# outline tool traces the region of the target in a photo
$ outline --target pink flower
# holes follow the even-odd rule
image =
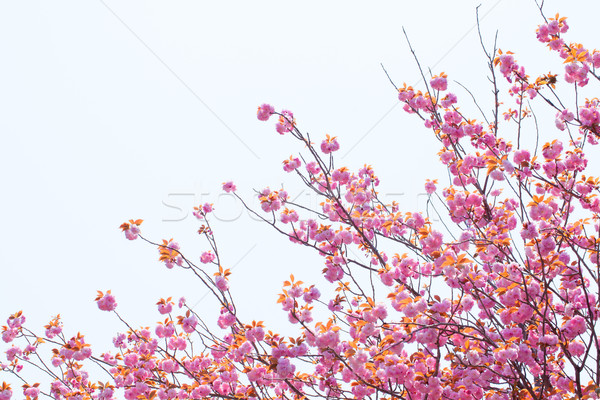
[[[310,162],[306,164],[306,168],[309,173],[314,175],[318,175],[321,171],[320,167],[318,166],[317,162],[313,161]]]
[[[374,315],[379,319],[382,320],[384,320],[387,316],[388,315],[386,307],[384,304],[378,304],[373,310]]]
[[[447,81],[444,73],[442,75],[434,77],[430,82],[431,85],[434,90],[443,91],[447,90]]]
[[[566,322],[562,329],[563,332],[566,337],[571,340],[578,336],[586,331],[586,323],[585,319],[581,316],[575,316]]]
[[[121,333],[114,337],[113,340],[113,345],[117,348],[122,348],[126,347],[126,344],[124,343],[126,339],[126,338],[125,334]]]
[[[580,120],[583,126],[591,126],[595,124],[600,124],[600,112],[596,108],[589,106],[591,107],[581,107],[579,113]]]
[[[398,97],[400,101],[406,102],[411,100],[414,96],[415,95],[413,90],[406,90],[403,88],[402,87],[399,91]]]
[[[117,305],[115,297],[108,291],[106,294],[101,293],[103,292],[98,292],[99,294],[96,300],[99,309],[105,311],[112,311],[116,309]]]
[[[235,324],[236,320],[235,315],[231,313],[228,309],[224,308],[222,308],[221,313],[218,319],[217,324],[220,328],[224,329],[231,326]]]
[[[129,353],[124,356],[124,363],[125,365],[130,367],[134,367],[137,365],[139,358],[138,354],[136,353]]]
[[[447,108],[448,108],[453,104],[457,103],[457,97],[453,93],[449,93],[442,99],[441,103],[442,107]]]
[[[528,164],[531,158],[530,153],[528,150],[518,150],[514,152],[513,161],[520,167],[523,163]]]
[[[236,187],[232,181],[227,182],[223,183],[223,190],[228,193],[237,191],[236,190]]]
[[[490,174],[490,177],[495,180],[498,181],[503,181],[504,179],[504,175],[502,171],[498,169],[494,169]]]
[[[159,364],[160,369],[165,372],[168,373],[172,373],[176,372],[179,368],[179,366],[177,362],[171,359],[163,359]]]
[[[556,140],[551,143],[546,143],[542,149],[542,154],[546,160],[550,161],[551,160],[556,160],[560,155],[563,149],[563,147],[562,143]]]
[[[12,328],[5,330],[2,334],[2,338],[4,342],[9,343],[13,340],[15,339],[19,332],[17,329]]]
[[[582,342],[578,341],[574,341],[569,344],[568,348],[570,353],[573,355],[578,357],[584,354],[586,349],[584,344]]]
[[[547,25],[548,34],[553,35],[557,35],[559,32],[559,20],[555,19],[552,19]]]
[[[192,391],[192,396],[195,398],[204,398],[209,396],[211,392],[211,387],[208,385],[200,385]]]
[[[277,373],[283,378],[290,378],[293,374],[295,370],[295,366],[291,363],[289,359],[287,358],[280,357],[278,360],[277,367]]]
[[[80,350],[73,353],[73,358],[74,360],[81,361],[91,357],[92,353],[91,348],[89,347],[85,347]]]
[[[546,256],[552,251],[556,248],[556,243],[552,237],[547,237],[543,239],[542,240],[539,245],[540,249],[540,254],[545,257]]]
[[[432,231],[429,235],[420,240],[423,247],[423,253],[428,255],[433,253],[435,251],[439,250],[443,243],[443,236],[440,232],[436,231]]]
[[[295,285],[289,289],[288,290],[288,295],[293,298],[297,298],[301,296],[302,296],[303,291],[300,285]]]
[[[588,82],[589,78],[587,76],[589,69],[588,65],[584,63],[584,64],[580,65],[574,62],[565,66],[565,81],[569,83],[576,83],[581,87],[585,86]]]
[[[171,312],[172,310],[173,303],[171,302],[166,302],[164,303],[159,303],[158,306],[158,310],[160,313],[161,314],[167,314]]]
[[[510,81],[511,81],[510,76],[511,72],[518,69],[518,65],[516,64],[513,56],[509,54],[504,54],[499,57],[500,65],[500,72]]]
[[[303,298],[305,302],[310,303],[315,300],[319,299],[321,295],[320,291],[315,287],[313,286],[304,293]]]
[[[210,251],[208,251],[201,254],[200,261],[204,264],[210,263],[210,262],[214,261],[215,257],[215,255]]]
[[[563,131],[566,129],[566,122],[571,122],[574,118],[574,114],[568,110],[566,109],[562,111],[557,113],[556,117],[555,124],[557,128]]]
[[[434,344],[438,335],[438,333],[435,329],[429,328],[425,329],[423,329],[418,331],[416,335],[416,338],[417,342],[427,345],[430,344]]]
[[[270,117],[275,111],[273,106],[270,105],[266,103],[258,107],[257,116],[258,119],[262,121],[267,121]]]
[[[427,193],[427,194],[431,194],[435,192],[436,188],[436,184],[435,186],[436,181],[432,181],[428,180],[427,181],[425,184],[425,189]]]
[[[523,229],[520,234],[524,241],[525,240],[537,238],[538,234],[537,228],[535,224],[536,223],[532,223],[526,222]]]
[[[24,395],[30,398],[34,399],[38,397],[39,395],[40,390],[35,386],[31,387],[29,387],[24,390]]]
[[[293,171],[301,166],[301,162],[300,162],[299,158],[294,158],[290,156],[290,158],[286,160],[282,161],[284,165],[283,168],[285,172],[289,172]]]
[[[112,355],[109,353],[103,353],[101,356],[104,362],[105,362],[111,365],[116,365],[116,358]]]
[[[217,275],[215,279],[215,284],[219,290],[223,292],[228,290],[229,288],[229,284],[228,280],[224,277],[220,275]]]
[[[322,141],[321,146],[320,144],[321,151],[325,154],[329,154],[338,150],[339,150],[340,146],[336,139],[336,137],[331,137],[328,135],[326,135],[326,139]]]
[[[295,120],[291,111],[287,110],[282,110],[281,115],[277,124],[276,125],[276,129],[278,133],[282,135],[293,130],[295,124]]]
[[[160,338],[165,338],[169,337],[174,333],[175,329],[172,324],[164,325],[160,324],[156,326],[155,330],[155,334]],[[115,346],[118,347],[120,346]]]
[[[261,207],[265,212],[269,212],[276,211],[280,209],[282,205],[282,201],[284,201],[288,194],[284,191],[276,192],[278,191],[272,191],[268,188],[262,190],[259,194],[259,199],[261,203]]]
[[[448,165],[450,162],[454,157],[454,152],[450,151],[446,151],[440,154],[440,159],[443,164]]]
[[[547,42],[551,39],[547,36],[549,36],[549,31],[548,26],[549,25],[545,24],[544,25],[540,25],[537,30],[537,39],[543,43]]]
[[[51,339],[62,332],[62,326],[58,325],[52,325],[47,328],[46,329],[46,337],[49,339]]]
[[[427,111],[431,106],[431,100],[424,97],[425,96],[419,95],[410,100],[409,104],[413,109]]]
[[[265,333],[263,328],[259,326],[257,326],[246,331],[246,337],[248,341],[253,342],[257,341],[261,341],[265,338]]]
[[[7,350],[6,351],[6,356],[8,361],[12,361],[17,357],[21,356],[22,355],[22,351],[21,348],[13,345],[12,347]]]
[[[185,350],[187,346],[187,344],[186,340],[182,337],[171,337],[168,344],[168,348],[172,350]]]
[[[193,315],[192,315],[182,320],[182,328],[186,333],[190,333],[194,331],[196,327],[198,322],[195,316]]]
[[[332,180],[340,183],[341,184],[346,184],[350,178],[350,172],[344,167],[343,167],[333,171],[331,176]]]
[[[37,349],[35,345],[30,344],[25,347],[24,352],[28,353],[32,353],[36,352]]]
[[[254,382],[262,378],[265,373],[266,373],[266,369],[263,367],[259,367],[253,369],[247,373],[248,380],[251,382]]]
[[[552,50],[556,51],[560,51],[563,47],[565,44],[564,40],[560,38],[555,38],[548,43],[548,45]]]
[[[296,211],[292,210],[291,211],[287,208],[281,213],[280,218],[281,222],[284,223],[296,222],[300,219]]]
[[[592,61],[594,68],[600,68],[600,52],[596,51],[595,50],[592,56]]]
[[[545,335],[540,337],[538,341],[538,343],[544,344],[549,346],[553,346],[557,345],[559,341],[557,336],[553,334],[547,334]]]
[[[139,225],[144,221],[140,220],[130,220],[129,223],[124,223],[120,226],[121,230],[125,233],[126,238],[130,240],[135,240],[138,236],[140,232]]]
[[[9,388],[5,388],[7,389],[0,390],[0,400],[10,400],[12,395],[12,390]]]
[[[11,328],[19,328],[24,324],[26,320],[25,316],[20,313],[11,316],[7,321],[8,326]]]

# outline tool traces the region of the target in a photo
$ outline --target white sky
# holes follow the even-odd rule
[[[486,68],[474,26],[476,5],[482,3],[480,13],[485,40],[490,46],[497,28],[499,48],[515,51],[517,59],[538,74],[561,68],[536,39],[534,32],[541,19],[534,2],[521,0],[341,2],[155,1],[0,1],[0,127],[1,143],[0,250],[0,326],[9,314],[21,308],[36,329],[57,313],[63,314],[67,332],[85,332],[98,350],[106,350],[114,332],[122,328],[113,317],[98,310],[93,301],[97,290],[113,289],[123,316],[135,325],[150,325],[159,319],[154,304],[160,297],[185,295],[193,305],[205,292],[183,271],[168,271],[156,261],[158,252],[149,245],[127,241],[117,227],[128,218],[144,218],[143,231],[150,239],[177,238],[186,255],[195,260],[206,247],[195,234],[198,224],[189,211],[202,200],[216,203],[220,220],[215,226],[226,267],[236,266],[231,282],[245,319],[285,320],[274,301],[282,281],[292,272],[305,281],[320,282],[321,260],[309,251],[289,243],[240,211],[240,205],[219,197],[221,182],[234,179],[242,196],[251,199],[253,189],[285,185],[289,192],[309,200],[292,176],[283,173],[280,161],[301,150],[289,137],[280,137],[272,124],[256,121],[256,107],[263,102],[294,111],[300,128],[319,141],[326,133],[340,137],[339,165],[372,164],[381,177],[383,197],[402,202],[409,212],[417,208],[424,179],[439,177],[442,171],[435,164],[438,147],[420,123],[397,107],[396,95],[380,66],[382,62],[397,85],[418,83],[419,75],[401,31],[404,25],[422,64],[436,73],[444,71],[482,96],[482,105],[489,109],[491,97],[485,74]],[[599,3],[591,0],[574,2],[546,1],[547,16],[559,11],[570,18],[570,39],[596,46]],[[210,319],[217,314],[207,298],[197,308]],[[468,96],[452,82],[450,88],[469,104]]]

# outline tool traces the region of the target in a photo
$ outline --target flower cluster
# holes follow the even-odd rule
[[[125,234],[126,238],[130,240],[134,240],[137,239],[138,235],[139,235],[140,231],[139,227],[143,221],[144,220],[139,219],[137,220],[129,220],[129,222],[123,223],[120,227],[120,228]]]
[[[326,139],[321,142],[320,148],[324,155],[325,154],[329,154],[339,150],[340,146],[336,138],[337,137],[331,137],[328,135],[326,135]]]
[[[288,196],[286,191],[283,190],[279,191],[273,191],[268,188],[264,188],[259,194],[259,200],[263,211],[266,212],[278,211],[281,207],[286,201]]]
[[[283,168],[285,172],[289,172],[293,171],[297,169],[301,166],[301,162],[299,158],[290,156],[289,159],[284,160],[283,163],[284,164]]]
[[[116,309],[117,305],[115,297],[112,295],[110,289],[105,293],[99,291],[97,296],[95,300],[99,309],[105,311],[112,311]]]
[[[397,203],[386,203],[379,192],[380,181],[371,165],[355,168],[338,165],[334,154],[340,147],[337,138],[328,136],[318,145],[298,129],[291,111],[276,112],[268,103],[260,106],[256,117],[264,122],[277,113],[276,131],[300,142],[305,153],[284,161],[284,170],[299,178],[320,200],[317,206],[295,204],[284,190],[265,189],[257,193],[263,213],[248,209],[258,218],[296,244],[316,252],[321,258],[325,288],[297,280],[293,275],[285,281],[277,302],[298,334],[286,337],[268,329],[263,321],[246,322],[232,297],[235,288],[230,269],[224,269],[209,220],[212,203],[196,207],[194,214],[202,223],[198,232],[209,244],[194,257],[186,257],[173,239],[154,243],[139,235],[140,219],[120,226],[129,240],[139,237],[157,247],[160,261],[170,268],[181,267],[196,276],[219,305],[207,322],[181,299],[178,312],[171,297],[156,302],[161,321],[151,327],[131,328],[114,336],[114,351],[96,355],[80,333],[67,340],[58,316],[49,322],[43,336],[24,328],[25,318],[20,312],[9,317],[1,338],[10,345],[1,368],[23,379],[22,394],[32,400],[44,395],[59,399],[251,399],[282,398],[300,400],[309,397],[328,399],[451,399],[536,400],[599,399],[598,363],[600,343],[596,332],[600,316],[599,276],[600,178],[588,175],[589,158],[600,135],[600,100],[592,99],[571,103],[553,99],[558,79],[552,73],[531,79],[511,52],[488,54],[496,98],[492,115],[481,122],[461,110],[458,95],[448,92],[447,74],[433,75],[422,92],[404,84],[397,95],[407,113],[420,117],[439,143],[438,160],[447,168],[449,180],[445,185],[436,180],[426,181],[427,209],[420,212],[401,212]],[[561,35],[569,30],[565,19],[557,16],[538,28],[537,38],[559,54],[566,64],[565,82],[571,87],[587,85],[595,75],[597,52],[563,42]],[[556,127],[534,136],[538,128],[526,101],[549,108]],[[52,379],[48,389],[22,378],[26,366],[34,364]],[[97,307],[119,317],[113,294],[98,292]],[[100,364],[111,382],[91,381],[86,364]],[[39,362],[41,345],[51,346],[51,362]],[[10,400],[14,391],[8,383],[2,383],[0,400]],[[230,181],[222,188],[245,204]],[[502,95],[513,100],[516,110],[503,105]]]
[[[262,121],[267,121],[270,117],[271,115],[275,113],[274,107],[268,104],[264,104],[258,107],[257,115],[257,118]]]
[[[569,83],[574,83],[582,87],[587,85],[589,81],[589,74],[592,69],[600,68],[600,52],[595,49],[592,53],[579,43],[573,43],[567,44],[561,36],[567,32],[569,28],[566,21],[566,17],[561,17],[557,14],[554,18],[550,18],[548,23],[540,25],[537,30],[537,36],[539,41],[546,44],[550,50],[558,52],[564,60],[565,66],[565,81]]]
[[[288,110],[282,110],[278,121],[276,125],[276,129],[278,133],[282,135],[293,130],[295,126],[295,120],[292,112]]]

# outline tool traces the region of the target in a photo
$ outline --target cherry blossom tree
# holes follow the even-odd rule
[[[164,267],[187,269],[219,302],[218,330],[182,300],[160,299],[156,306],[164,319],[151,328],[133,328],[120,315],[112,292],[97,292],[96,305],[122,321],[126,330],[114,336],[114,350],[96,354],[81,334],[66,336],[59,316],[51,320],[41,334],[27,328],[21,311],[9,316],[1,337],[7,345],[1,373],[22,381],[22,387],[2,383],[0,400],[24,395],[27,400],[48,397],[59,399],[291,399],[314,398],[341,399],[596,399],[600,397],[599,290],[600,180],[585,171],[600,137],[600,99],[581,97],[581,92],[600,82],[600,52],[566,40],[567,18],[554,16],[537,27],[537,38],[565,65],[560,72],[531,78],[513,53],[482,46],[489,63],[489,78],[494,97],[490,112],[475,117],[464,113],[445,73],[429,76],[421,70],[424,86],[421,91],[404,84],[396,93],[406,112],[419,119],[439,142],[439,160],[448,170],[449,181],[442,186],[436,179],[424,183],[429,198],[426,212],[401,212],[397,203],[385,204],[378,194],[379,179],[369,164],[355,171],[337,164],[338,138],[328,136],[318,144],[302,131],[292,112],[265,104],[258,107],[258,120],[276,120],[276,132],[300,143],[301,151],[283,161],[283,169],[300,180],[322,200],[317,209],[292,201],[285,191],[266,189],[259,191],[260,210],[255,210],[236,191],[235,183],[225,182],[223,189],[237,197],[251,213],[289,240],[323,256],[323,275],[332,287],[325,290],[291,276],[284,284],[278,301],[298,335],[285,338],[258,320],[246,320],[237,312],[234,294],[229,289],[230,270],[224,265],[210,221],[213,205],[206,203],[194,209],[206,247],[194,257],[172,240],[155,242],[141,234],[142,220],[131,220],[120,226],[128,239],[145,241],[157,249]],[[532,103],[554,117],[555,129],[539,131]],[[104,376],[92,377],[88,366],[95,364]],[[572,94],[572,102],[561,99],[561,90]],[[431,212],[440,217],[437,223],[428,216]],[[41,386],[41,375],[51,383]]]

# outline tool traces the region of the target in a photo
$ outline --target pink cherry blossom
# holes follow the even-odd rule
[[[236,190],[236,187],[233,182],[230,181],[228,182],[223,183],[223,190],[228,193],[237,191]]]
[[[7,389],[1,389],[0,392],[0,400],[10,400],[12,396],[12,390],[9,388],[5,388]]]
[[[219,290],[223,292],[228,290],[229,288],[229,284],[228,280],[224,277],[220,275],[219,275],[215,277],[215,284]]]
[[[38,398],[40,391],[38,387],[28,387],[30,388],[26,388],[23,393],[27,398],[29,398],[33,399]]]
[[[518,150],[514,153],[513,160],[515,164],[519,165],[528,164],[531,158],[529,151],[525,149],[521,150]]]
[[[434,90],[443,91],[447,90],[447,82],[446,77],[442,75],[443,76],[437,76],[430,80],[431,85]]]
[[[115,298],[112,294],[111,295],[109,290],[106,294],[102,294],[102,292],[99,292],[99,296],[96,299],[97,304],[99,309],[105,311],[112,311],[116,309],[117,305]]]
[[[262,121],[267,121],[274,112],[275,112],[274,107],[268,104],[264,104],[258,107],[257,115],[257,118]]]
[[[437,182],[428,180],[427,181],[425,185],[425,189],[427,193],[427,194],[431,194],[435,192],[436,191],[436,187],[435,183]]]
[[[158,311],[162,314],[167,314],[171,312],[172,310],[173,303],[171,302],[165,302],[167,303],[158,304]]]
[[[208,251],[201,254],[200,260],[203,264],[207,264],[214,261],[215,259],[215,255],[210,251]]]
[[[197,319],[194,315],[190,315],[192,316],[187,317],[182,320],[182,328],[186,333],[190,333],[194,331],[198,323]]]
[[[282,110],[277,124],[276,125],[276,131],[282,135],[288,132],[292,132],[295,122],[295,120],[292,112],[288,110]]]
[[[563,334],[569,339],[573,339],[583,333],[586,329],[586,323],[585,319],[581,316],[575,316],[567,321],[562,328]]]
[[[320,148],[324,155],[325,154],[329,154],[339,150],[340,146],[336,138],[334,137],[330,137],[327,134],[327,138],[321,142]]]
[[[294,158],[290,157],[289,159],[285,160],[284,160],[283,164],[284,164],[283,168],[285,172],[290,172],[295,170],[301,166],[301,163],[298,157]]]

